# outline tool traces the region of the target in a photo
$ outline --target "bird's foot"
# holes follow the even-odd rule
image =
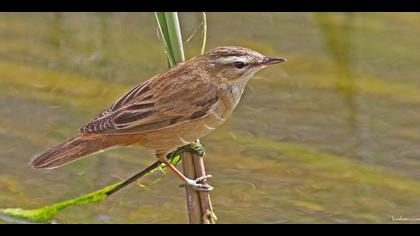
[[[167,155],[167,160],[169,160],[172,158],[185,152],[190,152],[196,154],[200,156],[204,156],[205,154],[204,146],[199,143],[193,142],[193,143],[180,147],[168,154]]]
[[[205,150],[202,144],[195,142],[192,143],[188,145],[184,146],[185,148],[184,150],[198,155],[200,156],[204,156],[205,154]]]
[[[187,179],[187,185],[193,189],[197,191],[204,191],[208,192],[213,190],[214,188],[206,183],[203,183],[204,180],[208,180],[207,179],[212,177],[211,175],[207,175],[198,178],[194,180],[190,179]],[[181,187],[185,187],[185,183],[183,183],[179,185]]]

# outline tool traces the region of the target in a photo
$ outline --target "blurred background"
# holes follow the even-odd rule
[[[207,171],[215,177],[209,181],[215,188],[211,197],[220,223],[392,223],[392,217],[420,217],[420,99],[419,60],[420,13],[208,13],[208,49],[219,46],[236,45],[252,48],[266,55],[286,57],[289,62],[260,71],[249,84],[239,106],[230,119],[215,132],[202,139],[207,152],[206,163]],[[157,27],[153,13],[0,13],[0,208],[12,207],[33,208],[82,195],[129,177],[155,161],[152,152],[141,148],[113,149],[56,170],[33,170],[28,164],[34,155],[66,140],[130,88],[167,68],[162,42],[157,38]],[[114,195],[103,203],[72,207],[59,214],[57,221],[61,223],[187,223],[184,189],[177,187],[179,180],[170,173],[159,183],[145,190],[138,185],[134,185]],[[187,39],[201,23],[201,13],[180,13],[183,38]],[[201,28],[185,45],[187,59],[200,53]]]

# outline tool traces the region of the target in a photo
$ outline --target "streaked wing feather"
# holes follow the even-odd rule
[[[190,79],[182,83],[188,83],[188,87],[184,87],[180,89],[176,86],[183,86],[179,82],[163,81],[154,81],[146,82],[137,86],[122,97],[107,110],[80,130],[83,132],[90,132],[110,134],[136,134],[178,125],[193,120],[199,119],[205,116],[213,107],[218,102],[217,91],[217,87],[198,79]]]
[[[103,112],[97,116],[94,120],[97,120],[117,110],[134,99],[135,98],[141,95],[145,95],[150,89],[149,85],[149,81],[145,81],[136,86],[124,95],[117,100],[113,105]],[[142,101],[152,97],[143,97]]]

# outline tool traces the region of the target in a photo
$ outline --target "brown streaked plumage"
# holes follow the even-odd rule
[[[282,62],[286,59],[278,58],[270,58],[249,49],[238,47],[219,47],[178,65],[139,84],[119,99],[110,107],[80,129],[80,133],[66,142],[36,156],[32,162],[34,168],[56,168],[82,157],[114,146],[127,146],[136,145],[155,150],[156,156],[169,167],[187,184],[198,190],[209,190],[210,186],[200,184],[183,176],[176,168],[166,161],[166,154],[176,148],[193,142],[197,139],[206,135],[222,123],[232,112],[237,105],[247,82],[256,72],[268,65]]]

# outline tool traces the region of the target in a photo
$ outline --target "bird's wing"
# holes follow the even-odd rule
[[[206,81],[201,79],[188,78],[183,80],[154,79],[143,82],[124,95],[108,109],[103,112],[91,122],[81,128],[81,132],[88,133],[121,134],[137,134],[179,125],[194,120],[199,119],[207,115],[218,101],[217,91],[217,87]]]

